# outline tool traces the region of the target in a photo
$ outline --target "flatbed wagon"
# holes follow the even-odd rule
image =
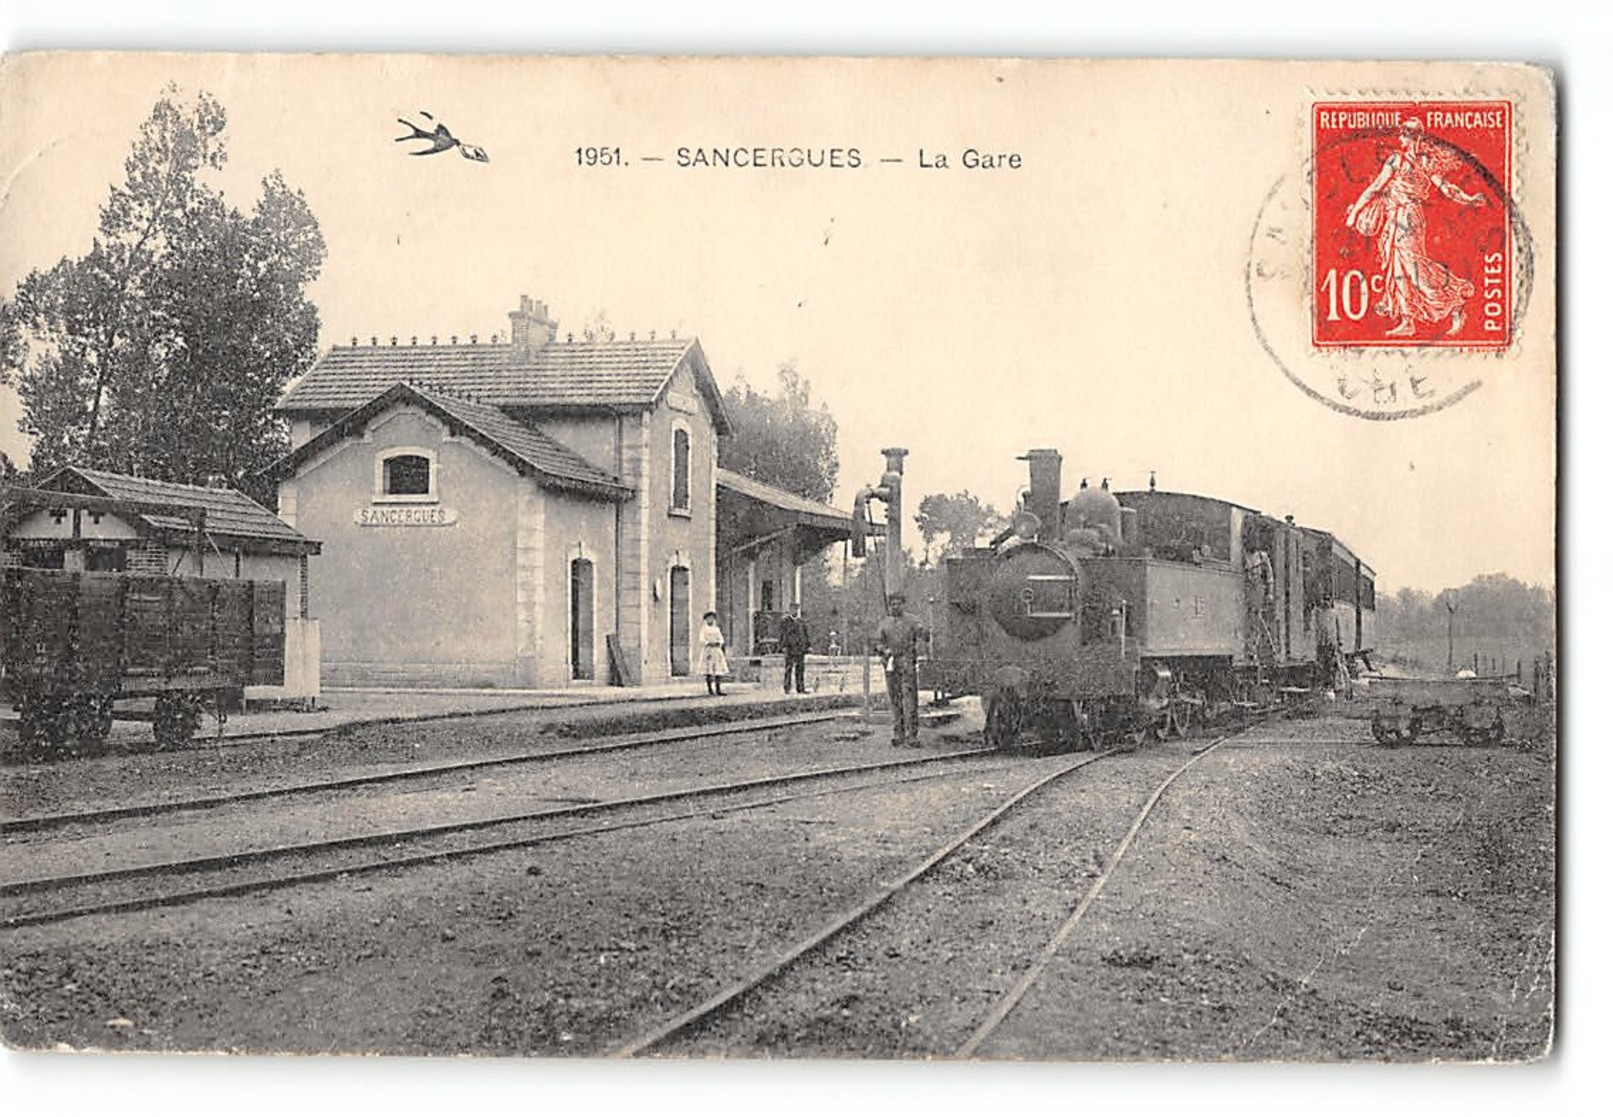
[[[1507,716],[1524,693],[1510,677],[1407,678],[1384,676],[1369,676],[1356,680],[1356,698],[1361,715],[1370,718],[1373,737],[1378,743],[1390,746],[1414,743],[1420,736],[1441,733],[1452,735],[1465,744],[1500,744],[1508,735]]]
[[[281,582],[10,568],[0,571],[0,698],[8,699],[18,711],[20,745],[24,756],[47,757],[72,751],[95,752],[103,748],[115,717],[151,718],[157,746],[174,747],[191,739],[208,707],[223,723],[228,698],[249,685],[278,685],[284,682],[285,585]],[[125,699],[153,699],[149,713],[116,704]]]

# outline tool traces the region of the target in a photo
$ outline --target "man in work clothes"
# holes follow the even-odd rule
[[[790,613],[783,618],[780,625],[780,646],[784,654],[784,693],[790,694],[793,680],[795,692],[805,694],[805,659],[810,642],[808,630],[800,613],[799,602],[792,604]]]
[[[905,611],[905,595],[893,592],[888,599],[888,616],[881,622],[877,634],[877,645],[884,659],[886,685],[893,716],[893,746],[898,747],[918,747],[918,685],[916,661],[918,639],[928,634],[920,622]]]

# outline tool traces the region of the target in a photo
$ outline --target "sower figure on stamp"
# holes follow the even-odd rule
[[[877,634],[877,645],[884,659],[885,678],[893,719],[893,746],[898,747],[918,747],[918,708],[917,645],[919,638],[929,635],[919,620],[905,611],[905,595],[899,592],[888,597],[888,616],[881,622]]]
[[[709,695],[723,696],[722,679],[729,671],[724,649],[725,639],[717,623],[717,613],[708,610],[703,616],[703,623],[697,639],[699,645],[698,670],[705,675]]]
[[[1417,321],[1433,324],[1450,317],[1449,335],[1457,335],[1465,321],[1465,305],[1475,292],[1473,283],[1428,255],[1426,204],[1435,191],[1463,206],[1483,206],[1488,201],[1483,193],[1468,194],[1444,177],[1460,168],[1460,161],[1428,140],[1418,120],[1406,120],[1401,126],[1400,151],[1390,154],[1378,174],[1346,212],[1345,223],[1363,235],[1377,240],[1382,295],[1374,310],[1397,321],[1385,337],[1413,337]]]
[[[791,611],[782,619],[780,627],[780,645],[784,655],[784,693],[790,694],[793,680],[795,692],[805,694],[805,660],[810,642],[808,629],[800,612],[800,603],[792,603]]]

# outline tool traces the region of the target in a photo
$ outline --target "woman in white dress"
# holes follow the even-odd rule
[[[722,678],[730,672],[724,651],[725,639],[717,623],[717,613],[708,610],[703,616],[703,623],[697,637],[699,648],[698,663],[700,672],[705,675],[709,695],[722,696]]]

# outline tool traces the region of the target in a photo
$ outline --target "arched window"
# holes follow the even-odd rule
[[[436,455],[425,448],[393,448],[379,455],[376,462],[375,498],[382,501],[425,502],[437,500]]]
[[[673,440],[672,483],[671,510],[687,512],[691,508],[690,499],[691,490],[690,477],[690,436],[687,430],[679,428],[674,431]]]

